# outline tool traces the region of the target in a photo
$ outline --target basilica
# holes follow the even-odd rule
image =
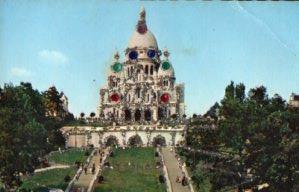
[[[135,29],[124,52],[124,60],[120,61],[120,55],[117,51],[114,55],[114,60],[109,67],[107,77],[106,85],[101,88],[99,92],[99,103],[97,117],[90,125],[66,126],[62,128],[62,130],[67,139],[67,146],[74,147],[80,147],[90,145],[97,146],[114,144],[119,146],[136,145],[140,146],[159,145],[178,145],[184,143],[184,133],[186,129],[185,117],[184,84],[178,84],[177,85],[174,70],[168,49],[160,50],[155,36],[149,29],[146,23],[146,13],[143,7],[141,9],[138,21]]]

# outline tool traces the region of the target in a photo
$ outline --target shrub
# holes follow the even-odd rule
[[[98,177],[98,183],[102,183],[104,181],[104,177],[101,175],[99,176]]]
[[[71,179],[72,178],[68,175],[67,174],[64,178],[65,183],[66,182],[69,182]]]
[[[159,182],[161,183],[165,183],[165,177],[163,175],[159,175]]]
[[[85,151],[84,155],[87,156],[91,155],[90,154],[89,151]]]

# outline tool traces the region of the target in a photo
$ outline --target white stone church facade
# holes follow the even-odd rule
[[[153,144],[166,145],[177,145],[183,143],[184,139],[184,133],[186,129],[185,119],[184,84],[176,84],[174,69],[169,58],[170,53],[166,50],[161,51],[158,46],[155,36],[148,30],[145,18],[146,14],[144,9],[142,8],[138,22],[131,38],[125,51],[125,57],[124,61],[120,61],[119,53],[115,53],[114,60],[109,69],[106,85],[100,89],[100,101],[96,121],[92,126],[68,126],[61,128],[67,139],[67,146],[76,147],[80,147],[88,145],[93,145],[97,147],[113,143],[122,146],[136,144],[140,146],[148,146]]]

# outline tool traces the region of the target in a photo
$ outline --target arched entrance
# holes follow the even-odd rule
[[[138,147],[142,146],[143,142],[142,144],[142,140],[140,136],[136,134],[136,135],[133,136],[129,138],[128,143],[129,146],[134,147]]]
[[[144,111],[144,117],[146,121],[151,121],[151,120],[152,116],[151,118],[152,115],[150,110],[148,109]]]
[[[125,120],[127,121],[131,121],[131,111],[129,109],[125,109],[124,113],[125,111]]]
[[[113,146],[111,147],[118,146],[119,145],[118,140],[116,136],[111,135],[105,138],[105,145],[108,146]]]
[[[135,121],[140,121],[141,119],[141,112],[138,108],[135,112]]]
[[[162,135],[157,135],[157,136],[153,138],[153,146],[157,147],[158,146],[166,146],[166,141],[165,137],[161,136]]]

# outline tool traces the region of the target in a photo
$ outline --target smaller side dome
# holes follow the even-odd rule
[[[169,77],[173,77],[175,76],[173,67],[172,67],[171,63],[167,60],[163,61],[162,61],[158,70],[158,76],[160,77],[164,77],[168,76]]]
[[[114,57],[115,61],[111,64],[109,71],[108,76],[120,76],[123,70],[123,65],[120,61],[119,63],[119,54],[117,51],[114,55]]]

